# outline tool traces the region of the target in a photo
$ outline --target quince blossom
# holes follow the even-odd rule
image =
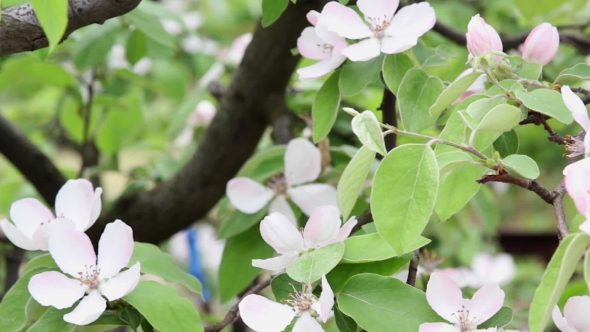
[[[66,228],[52,234],[49,240],[49,251],[58,266],[65,274],[55,271],[43,272],[32,277],[27,287],[33,298],[43,306],[52,306],[58,309],[70,308],[77,300],[82,299],[75,309],[63,317],[65,321],[78,325],[85,325],[97,320],[105,310],[107,302],[103,296],[110,301],[117,300],[128,294],[137,286],[140,276],[140,263],[138,262],[127,270],[119,272],[128,264],[133,252],[134,245],[132,229],[120,220],[116,221],[107,225],[99,241],[98,258],[95,252],[89,237],[84,233],[72,228]]]
[[[590,320],[588,317],[588,313],[590,309],[590,296],[574,296],[569,298],[564,307],[564,316],[556,305],[552,313],[553,321],[559,330],[563,332],[585,332],[590,331]]]
[[[401,53],[415,46],[419,37],[431,30],[436,21],[434,9],[426,2],[406,6],[395,13],[399,5],[399,0],[360,0],[356,2],[365,19],[364,21],[354,10],[337,2],[329,2],[324,8],[328,17],[326,18],[329,30],[334,32],[343,37],[356,40],[363,39],[359,42],[345,48],[342,52],[350,61],[365,61],[377,57],[382,52],[388,54]]]
[[[569,86],[565,85],[561,87],[562,98],[565,104],[572,114],[575,120],[584,130],[587,133],[590,127],[590,121],[586,107],[581,99],[573,92]],[[567,149],[573,153],[567,156],[571,158],[584,154],[587,157],[590,153],[590,135],[586,135],[583,142],[574,137],[572,137],[575,143],[567,145]]]
[[[590,158],[586,158],[569,165],[564,169],[563,174],[565,175],[564,182],[566,190],[572,198],[579,213],[586,217],[586,221],[580,225],[580,229],[590,235],[590,177],[587,176],[590,174]]]
[[[299,79],[304,80],[314,79],[325,75],[340,66],[346,59],[342,52],[348,45],[345,39],[337,34],[328,30],[326,19],[327,13],[330,7],[326,5],[321,14],[316,11],[312,11],[307,15],[308,21],[315,27],[308,27],[303,30],[301,35],[297,41],[298,50],[301,55],[307,58],[320,61],[310,66],[298,69]]]
[[[558,50],[559,44],[559,34],[557,28],[550,24],[545,22],[534,28],[528,36],[521,48],[523,59],[529,62],[538,63],[542,65],[548,64],[555,56]]]
[[[38,200],[31,198],[22,199],[13,203],[10,209],[10,217],[13,223],[5,219],[0,220],[0,226],[8,239],[16,246],[26,250],[48,250],[47,240],[49,233],[54,227],[61,226],[73,227],[79,231],[84,232],[94,224],[101,212],[101,200],[102,188],[93,189],[92,184],[87,180],[81,179],[67,181],[57,193],[55,207],[56,216]]]
[[[496,328],[490,328],[483,330],[477,329],[477,325],[481,324],[490,318],[501,309],[504,301],[505,293],[496,285],[487,285],[479,289],[473,296],[471,300],[463,299],[461,291],[455,282],[449,277],[443,273],[434,272],[431,276],[427,286],[426,297],[429,304],[437,314],[448,321],[453,323],[453,325],[445,323],[424,323],[420,325],[419,332],[451,332],[480,331],[496,332]]]
[[[484,57],[491,54],[493,52],[503,52],[503,47],[502,40],[497,32],[493,27],[486,23],[484,19],[478,14],[473,16],[468,24],[468,30],[466,34],[467,43],[467,47],[471,55],[475,57]],[[500,62],[502,58],[496,55],[494,58],[497,64]]]
[[[321,151],[308,140],[303,138],[297,138],[290,141],[287,146],[284,158],[285,166],[285,172],[273,176],[268,182],[268,188],[251,179],[244,177],[233,178],[227,183],[226,193],[231,203],[240,211],[251,214],[261,210],[270,200],[269,213],[281,212],[293,225],[297,225],[295,215],[286,199],[288,197],[308,216],[317,208],[324,205],[330,205],[337,206],[336,190],[333,186],[326,184],[303,184],[317,179],[321,171]]]
[[[280,213],[273,213],[263,219],[260,225],[260,229],[262,237],[266,243],[270,245],[280,256],[268,259],[261,260],[257,259],[252,260],[252,266],[275,271],[285,269],[294,261],[303,254],[309,251],[334,243],[344,241],[349,235],[353,228],[357,223],[356,217],[351,217],[341,228],[341,222],[338,209],[333,206],[324,206],[314,210],[301,233],[285,216]]]
[[[270,300],[260,295],[252,294],[245,297],[239,304],[240,314],[245,324],[255,331],[260,332],[279,332],[284,330],[291,322],[295,318],[297,318],[292,330],[294,332],[322,332],[324,330],[313,316],[318,316],[325,323],[334,304],[334,294],[325,276],[322,276],[322,292],[319,299],[312,294],[312,286],[304,284],[301,292],[295,290],[295,293],[291,295],[292,300],[285,300],[289,305],[281,304]]]

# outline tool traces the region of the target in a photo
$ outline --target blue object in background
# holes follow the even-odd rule
[[[206,283],[205,276],[205,272],[202,264],[201,259],[200,253],[198,245],[198,236],[196,228],[191,226],[192,227],[187,228],[187,238],[189,246],[189,262],[188,264],[189,272],[198,279],[199,279],[202,285],[202,296],[207,303],[210,299],[211,295]]]

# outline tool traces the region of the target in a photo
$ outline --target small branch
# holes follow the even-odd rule
[[[206,326],[204,330],[207,332],[213,332],[222,330],[225,327],[231,324],[238,318],[239,312],[239,304],[242,299],[249,295],[258,293],[259,292],[270,285],[272,278],[271,277],[258,284],[254,286],[243,295],[240,299],[228,312],[222,321],[218,323],[213,324]]]
[[[558,185],[555,190],[555,196],[553,202],[553,206],[556,213],[557,220],[557,224],[558,238],[560,242],[569,235],[569,230],[567,225],[563,203],[563,199],[566,193],[564,181],[563,179]]]
[[[585,96],[581,97],[581,98],[585,105],[590,104],[590,91],[579,87],[575,87],[577,88],[572,88],[570,89],[574,92],[583,94]]]
[[[24,250],[15,246],[14,246],[5,254],[6,270],[4,285],[4,294],[15,284],[19,277],[19,271],[22,260],[24,256]]]
[[[409,266],[407,281],[406,282],[407,284],[415,287],[416,278],[417,274],[417,270],[419,263],[420,257],[419,253],[419,249],[415,249],[417,250],[414,250],[414,255],[411,260]]]
[[[355,233],[355,232],[360,230],[365,225],[374,221],[373,218],[370,207],[367,207],[363,214],[360,215],[357,219],[357,223],[353,228],[351,232],[351,234]]]
[[[536,180],[528,180],[524,179],[508,174],[494,174],[490,175],[485,175],[480,179],[476,181],[482,184],[490,182],[498,182],[509,183],[518,186],[536,193],[542,199],[549,204],[553,204],[553,202],[557,194],[556,192],[551,191],[547,189],[543,186],[539,184]]]
[[[379,108],[383,113],[383,123],[396,127],[397,127],[396,102],[396,96],[388,88],[384,88],[384,90],[382,102]],[[396,142],[397,134],[392,134],[384,137],[386,149],[388,152],[396,147]]]

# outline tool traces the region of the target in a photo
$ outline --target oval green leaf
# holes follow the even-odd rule
[[[262,22],[262,27],[266,27],[270,25],[276,21],[287,7],[289,0],[262,0],[262,11],[263,15]]]
[[[561,94],[555,90],[547,89],[539,89],[528,92],[522,91],[516,91],[515,94],[516,98],[520,100],[527,108],[551,117],[560,122],[567,124],[572,123],[573,119],[572,113],[569,110],[563,101]]]
[[[364,263],[384,260],[404,254],[405,252],[398,253],[387,243],[383,239],[379,233],[370,233],[372,234],[367,234],[350,237],[344,241],[345,249],[342,259],[343,263]],[[406,252],[408,252],[421,248],[431,242],[431,240],[421,236],[419,236],[411,245],[407,247]]]
[[[366,110],[352,119],[352,129],[363,145],[369,149],[383,155],[387,154],[384,140],[381,128],[378,120],[374,113],[371,111]]]
[[[340,261],[343,255],[345,246],[342,242],[338,242],[320,248],[305,254],[304,254],[288,266],[286,270],[287,274],[293,279],[305,283],[310,284],[318,280],[332,270]]]
[[[501,163],[511,172],[513,172],[522,177],[528,179],[533,180],[539,177],[540,173],[537,163],[531,158],[529,156],[523,155],[514,154],[506,157],[502,159]]]
[[[342,69],[339,80],[340,92],[341,90],[343,96],[352,96],[361,92],[370,84],[378,80],[383,64],[384,55],[382,53],[381,55],[367,61],[350,61],[346,62]]]
[[[521,116],[520,112],[518,108],[514,106],[506,104],[501,104],[493,108],[486,114],[478,125],[476,130],[481,131],[494,131],[501,132],[508,131],[518,125],[521,120]]]
[[[478,72],[473,72],[458,78],[447,87],[438,97],[434,105],[430,106],[429,112],[431,116],[438,118],[444,109],[445,109],[453,103],[458,98],[474,83],[476,79],[485,74]]]
[[[346,167],[337,185],[337,195],[338,205],[341,211],[344,220],[347,220],[356,202],[360,192],[368,174],[372,164],[375,159],[375,152],[363,146],[357,152]]]
[[[555,79],[554,84],[567,85],[578,83],[583,80],[587,80],[590,79],[590,65],[583,63],[579,63],[572,67],[564,70],[560,72],[557,78]]]
[[[313,131],[313,141],[316,143],[325,137],[330,131],[336,120],[338,110],[340,105],[341,97],[339,86],[339,81],[340,71],[335,71],[322,86],[316,95],[312,107]]]
[[[60,42],[68,24],[68,0],[31,0],[29,1],[33,8],[36,16],[49,42],[49,53],[51,53]]]
[[[433,125],[436,121],[436,117],[431,116],[429,112],[430,107],[435,103],[437,99],[444,89],[442,81],[437,76],[429,76],[424,70],[417,68],[413,68],[407,71],[398,89],[398,97],[400,116],[405,130],[413,132],[418,132]]]
[[[386,55],[383,64],[383,78],[387,86],[393,93],[397,95],[399,86],[401,82],[407,71],[414,67],[412,61],[409,56],[403,53],[399,53],[397,54],[390,54]]]

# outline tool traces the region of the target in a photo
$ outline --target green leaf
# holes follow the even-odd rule
[[[147,37],[141,30],[136,29],[131,32],[127,38],[126,45],[126,57],[129,62],[133,65],[147,54]]]
[[[379,233],[372,233],[349,237],[349,238],[344,241],[345,249],[342,258],[342,263],[365,263],[384,260],[401,255],[419,248],[421,248],[430,243],[430,239],[420,236],[409,246],[406,248],[405,252],[399,253],[394,250],[390,245],[385,242]]]
[[[507,307],[502,307],[500,310],[486,321],[478,325],[477,328],[480,330],[490,328],[499,328],[504,326],[508,324],[512,321],[513,317],[513,310]]]
[[[160,250],[157,246],[147,243],[135,242],[133,254],[128,266],[129,267],[133,266],[136,262],[140,262],[141,266],[141,272],[156,275],[169,282],[173,282],[181,284],[193,292],[201,294],[202,288],[200,281],[197,278],[181,269],[174,261],[171,256]]]
[[[120,24],[118,20],[107,20],[103,25],[94,25],[83,31],[78,40],[72,44],[72,58],[78,70],[82,71],[99,63],[104,60],[114,44],[117,37],[121,29]]]
[[[242,167],[236,176],[241,177],[247,177],[261,182],[269,178],[284,169],[284,157],[286,149],[286,145],[276,145],[258,152],[247,161]]]
[[[373,332],[398,332],[418,331],[420,324],[427,322],[438,322],[443,321],[430,307],[423,292],[393,277],[386,277],[373,274],[359,274],[349,279],[342,290],[337,296],[339,307],[343,313],[353,318],[362,329]]]
[[[0,327],[0,331],[18,331],[26,326],[27,320],[25,309],[25,307],[31,296],[28,290],[28,283],[33,276],[48,270],[46,267],[36,267],[23,274],[9,290],[4,296],[0,305]]]
[[[229,300],[249,285],[259,273],[260,269],[252,266],[252,259],[263,259],[273,257],[274,250],[261,238],[259,228],[252,227],[244,232],[227,240],[224,249],[221,264],[219,270],[219,288],[221,301],[225,302]]]
[[[501,156],[506,156],[517,153],[519,148],[519,139],[517,133],[513,130],[502,133],[498,138],[493,144],[495,150],[499,152]]]
[[[374,177],[371,199],[371,208],[377,229],[384,239],[398,252],[404,252],[420,235],[428,222],[433,210],[439,186],[439,174],[435,154],[429,146],[414,144],[406,144],[398,147],[391,151],[382,161]]]
[[[540,0],[532,2],[527,0],[514,0],[516,5],[523,17],[528,18],[536,17],[545,14],[549,13],[561,7],[565,2],[560,1],[546,0]]]
[[[587,287],[590,291],[590,255],[587,254],[585,257],[584,262],[584,279]]]
[[[335,306],[334,309],[334,316],[336,324],[340,332],[356,332],[358,328],[358,326],[354,320],[350,317],[342,313],[338,307],[339,306]]]
[[[561,94],[555,90],[547,89],[538,89],[529,92],[521,91],[516,91],[515,95],[527,108],[554,118],[556,120],[565,124],[570,124],[573,120],[572,114],[563,101]]]
[[[34,269],[41,267],[48,269],[58,268],[58,267],[51,255],[48,253],[46,254],[42,254],[33,258],[28,262],[23,271],[22,274],[25,274]]]
[[[440,45],[434,48],[427,47],[419,43],[412,48],[412,52],[420,63],[422,68],[436,66],[445,66],[449,64],[448,58],[455,57],[458,55],[448,46],[446,45]]]
[[[446,221],[453,215],[463,209],[465,206],[480,189],[480,184],[476,182],[482,175],[486,169],[483,167],[474,165],[470,165],[454,169],[442,179],[435,206],[435,210],[441,221]]]
[[[515,154],[506,157],[501,160],[502,165],[507,168],[511,172],[513,172],[522,177],[528,179],[533,180],[539,177],[540,173],[538,166],[533,159],[526,155],[521,155]]]
[[[223,222],[219,230],[218,238],[222,239],[226,239],[232,237],[241,233],[247,230],[253,226],[257,224],[263,219],[269,209],[264,208],[259,211],[253,214],[247,214],[238,210],[233,210],[230,214]]]
[[[5,91],[16,86],[21,89],[24,88],[23,85],[40,86],[44,86],[48,85],[62,88],[71,87],[77,89],[77,84],[75,79],[72,74],[68,72],[58,64],[48,61],[42,62],[30,56],[22,56],[9,58],[3,62],[2,69],[0,72],[0,90]]]
[[[76,325],[64,321],[63,316],[73,310],[70,308],[59,310],[55,308],[51,307],[31,326],[25,331],[30,332],[44,332],[51,331],[70,332],[75,331]],[[4,331],[10,331],[8,330],[1,330]]]
[[[118,317],[122,320],[133,329],[135,330],[140,326],[141,322],[143,319],[143,317],[138,310],[132,307],[127,307],[129,308],[125,308],[118,312]]]
[[[126,106],[128,108],[122,109],[109,108],[102,126],[98,130],[96,136],[96,146],[103,152],[113,154],[117,152],[133,139],[134,136],[140,131],[143,119],[143,115],[139,98],[136,93],[128,96]]]
[[[506,79],[499,82],[499,85],[512,92],[520,90],[525,90],[525,88],[518,81],[511,79]],[[486,92],[485,94],[489,96],[491,96],[504,95],[504,91],[501,89],[496,85],[492,85]]]
[[[363,145],[369,149],[386,156],[387,153],[381,128],[378,119],[372,111],[366,110],[352,119],[352,129]]]
[[[339,84],[340,90],[343,96],[352,96],[361,92],[370,84],[378,80],[383,64],[384,56],[383,54],[370,60],[366,61],[350,61],[346,62],[342,69],[339,80]],[[269,0],[273,2],[277,0]]]
[[[530,307],[529,318],[530,331],[544,331],[547,324],[550,319],[552,311],[557,303],[560,296],[570,279],[579,261],[590,244],[590,236],[584,233],[576,233],[568,236],[562,240],[547,267],[540,284],[536,290]]]
[[[337,293],[341,291],[345,284],[352,276],[364,273],[372,273],[385,276],[391,276],[405,266],[406,266],[413,256],[413,253],[408,253],[401,256],[392,258],[385,260],[368,263],[354,264],[340,264],[327,274],[326,278],[327,278],[330,285],[334,292]]]
[[[334,268],[340,261],[343,255],[345,246],[341,241],[337,243],[334,243],[304,254],[288,266],[286,270],[288,275],[295,280],[309,284],[318,280]]]
[[[387,86],[393,93],[397,95],[399,86],[401,82],[407,71],[414,67],[414,66],[409,56],[403,53],[399,53],[397,54],[390,54],[386,55],[383,63],[383,67],[382,71],[384,80]]]
[[[480,72],[473,72],[463,76],[459,77],[446,88],[438,97],[435,103],[430,107],[429,111],[430,115],[436,118],[449,106],[467,90],[480,76],[485,75]]]
[[[514,106],[506,104],[500,104],[491,109],[475,127],[474,130],[479,131],[492,131],[501,132],[508,131],[517,126],[521,120],[521,115],[519,109]],[[460,111],[459,113],[463,115],[464,113]],[[469,122],[465,122],[469,125]]]
[[[337,114],[340,105],[341,97],[338,83],[339,81],[340,71],[335,71],[322,86],[316,95],[312,107],[313,131],[313,141],[316,143],[325,137],[330,131],[336,120]]]
[[[441,176],[445,173],[452,171],[457,168],[463,166],[469,165],[473,163],[473,159],[470,154],[462,151],[450,151],[441,153],[436,156],[439,169]]]
[[[270,25],[278,19],[282,13],[287,7],[289,0],[262,0],[262,11],[263,15],[262,22],[262,27],[266,27]]]
[[[158,18],[150,15],[143,7],[139,6],[124,16],[139,30],[143,32],[148,38],[161,45],[167,48],[176,49],[176,45],[174,41],[174,37],[164,29]]]
[[[132,292],[122,298],[136,308],[146,319],[152,326],[162,332],[183,332],[181,331],[194,332],[203,331],[203,327],[199,315],[194,306],[187,298],[180,296],[175,288],[154,281],[142,280]]]
[[[574,67],[568,68],[560,72],[557,78],[555,79],[554,84],[566,85],[570,85],[578,83],[583,80],[587,80],[590,79],[590,65],[583,63],[578,63]]]
[[[68,22],[68,0],[31,0],[29,1],[33,8],[36,16],[49,42],[49,53],[51,53],[60,42],[65,32]]]
[[[283,299],[288,299],[291,297],[290,294],[293,294],[293,286],[297,287],[301,283],[291,278],[287,273],[283,273],[271,279],[271,288],[276,300],[280,301]]]
[[[120,326],[127,325],[126,321],[121,320],[117,311],[110,310],[106,310],[97,320],[93,322],[88,324],[88,326],[106,325],[115,326]]]
[[[398,89],[398,97],[400,116],[404,127],[407,131],[418,132],[433,125],[436,121],[436,117],[431,116],[429,112],[430,107],[434,104],[444,88],[442,81],[437,76],[429,76],[424,70],[417,68],[413,68],[407,71]]]
[[[507,59],[510,63],[514,71],[514,74],[521,78],[533,80],[537,80],[541,77],[543,65],[536,63],[531,63],[527,62],[519,56],[508,56]]]
[[[362,146],[347,165],[337,185],[337,197],[338,205],[341,211],[344,220],[347,220],[356,202],[363,185],[369,172],[371,166],[375,158],[375,152],[364,146]]]
[[[487,98],[483,99],[480,99],[476,101],[469,105],[465,111],[468,114],[473,118],[476,124],[478,123],[495,107],[502,104],[505,104],[506,100],[505,98]],[[475,126],[472,127],[475,128]]]

